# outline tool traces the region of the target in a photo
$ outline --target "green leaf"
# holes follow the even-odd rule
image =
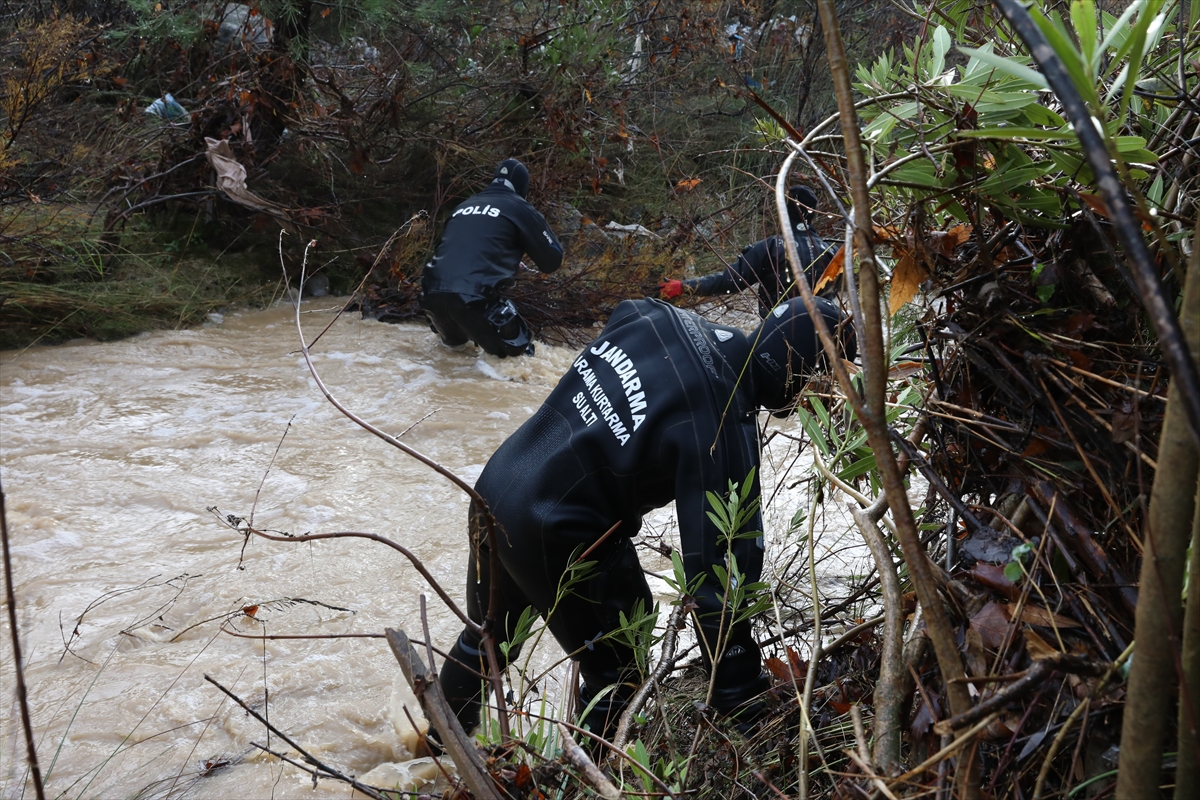
[[[1020,564],[1016,561],[1009,561],[1004,568],[1004,575],[1010,582],[1015,583],[1019,582],[1023,575],[1023,570]]]
[[[1048,149],[1046,154],[1059,170],[1072,180],[1084,185],[1090,185],[1094,183],[1094,175],[1085,158],[1080,154],[1057,149]]]
[[[671,557],[675,584],[672,588],[678,592],[682,592],[686,586],[686,573],[678,548],[672,548]]]
[[[1072,22],[1079,40],[1084,60],[1087,66],[1089,76],[1094,80],[1097,76],[1097,31],[1095,9],[1094,3],[1090,0],[1073,0],[1070,11]]]
[[[876,468],[876,461],[875,456],[871,454],[857,460],[847,468],[837,473],[838,478],[847,482],[857,477],[872,471]]]
[[[1066,122],[1061,116],[1052,110],[1042,105],[1030,105],[1023,109],[1023,115],[1029,123],[1049,128],[1057,128],[1064,129],[1067,127]]]
[[[981,113],[1025,108],[1024,107],[1038,102],[1038,96],[1035,92],[1027,91],[998,91],[986,89],[982,90],[975,87],[958,84],[945,87],[946,94],[971,103]]]
[[[1016,197],[1014,203],[1019,210],[1034,211],[1051,216],[1058,216],[1062,210],[1062,202],[1057,192],[1036,186],[1024,186],[1016,188],[1015,193]]]
[[[828,411],[822,400],[819,397],[813,396],[810,399],[814,412],[819,419],[822,427],[826,429],[831,429],[831,419]]]
[[[639,738],[627,748],[628,755],[641,766],[645,767],[647,771],[651,771],[651,762],[649,754],[645,746]],[[653,781],[647,773],[639,770],[637,772],[647,793],[653,791],[655,787]]]
[[[830,451],[828,442],[825,435],[825,430],[817,421],[813,414],[803,408],[797,408],[797,416],[808,437],[816,446],[823,458],[828,458]]]
[[[899,121],[911,119],[917,116],[919,109],[918,104],[909,102],[900,104],[894,107],[889,108],[863,129],[863,137],[873,141],[885,141]]]
[[[1049,89],[1045,76],[1015,59],[1001,56],[993,52],[990,44],[982,48],[971,48],[959,47],[959,51],[978,61],[1037,88]],[[970,63],[967,72],[971,71]]]
[[[1032,165],[1014,168],[999,169],[979,186],[979,192],[992,196],[1004,194],[1018,186],[1027,184],[1036,179],[1043,177],[1047,170],[1049,164],[1044,162],[1040,165]]]
[[[951,46],[950,34],[944,26],[939,25],[934,32],[932,47],[932,56],[926,79],[932,81],[942,74],[945,68],[945,57]]]
[[[1035,6],[1029,9],[1030,15],[1066,68],[1074,84],[1094,113],[1101,113],[1101,105],[1095,82],[1085,71],[1082,55],[1076,49],[1058,15],[1052,12],[1048,17]]]
[[[1123,119],[1133,96],[1132,92],[1141,77],[1142,63],[1146,55],[1156,44],[1164,28],[1165,15],[1155,14],[1162,4],[1162,0],[1151,0],[1133,28],[1129,43],[1129,63],[1125,65],[1107,93],[1107,99],[1111,99],[1119,89],[1123,91],[1118,118]]]
[[[1164,186],[1163,175],[1160,173],[1151,185],[1146,191],[1146,197],[1154,206],[1161,206],[1164,193]]]
[[[1027,139],[1050,141],[1075,141],[1075,135],[1073,131],[1049,130],[1041,128],[1008,126],[993,127],[956,131],[955,136],[959,138],[984,138],[1004,140]]]
[[[1135,14],[1139,12],[1144,4],[1144,0],[1135,0],[1125,10],[1119,18],[1113,19],[1110,14],[1103,14],[1102,18],[1108,31],[1100,45],[1100,52],[1104,52],[1114,47],[1117,51],[1114,60],[1118,60],[1124,57],[1124,52],[1127,47],[1131,30],[1128,22]]]
[[[1118,136],[1114,138],[1117,150],[1123,154],[1140,151],[1145,152],[1149,152],[1144,149],[1147,142],[1145,138],[1138,136]],[[1158,157],[1151,153],[1156,160]]]
[[[891,180],[935,188],[941,188],[942,184],[936,173],[934,166],[925,160],[916,160],[898,168],[890,174]]]

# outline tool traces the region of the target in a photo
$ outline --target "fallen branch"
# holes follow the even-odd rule
[[[1036,660],[1025,675],[991,697],[964,713],[939,722],[934,725],[934,731],[940,735],[947,735],[958,729],[964,728],[992,712],[1029,694],[1056,671],[1092,675],[1101,675],[1107,666],[1073,654],[1061,654],[1056,656]]]
[[[321,776],[319,771],[290,757],[286,754],[277,751],[253,741],[249,745],[262,751],[312,776],[315,788],[317,779]],[[380,788],[375,791],[386,793],[374,795],[387,800],[393,800],[397,794],[420,798],[425,794],[417,792],[394,789],[384,789]]]
[[[617,788],[598,768],[588,755],[574,740],[570,731],[559,721],[558,728],[561,736],[563,757],[582,774],[583,778],[606,800],[619,800],[621,794]]]
[[[675,652],[679,630],[683,623],[683,616],[687,607],[681,603],[673,609],[668,621],[660,659],[653,673],[638,689],[623,712],[613,742],[614,747],[619,750],[623,750],[628,738],[633,717],[640,711],[653,689],[667,674],[674,666],[677,656]]]
[[[1038,501],[1052,510],[1052,516],[1060,521],[1063,530],[1092,575],[1097,578],[1109,577],[1117,589],[1128,611],[1135,612],[1138,605],[1138,590],[1110,560],[1104,550],[1094,539],[1090,528],[1075,515],[1064,497],[1060,496],[1057,488],[1046,480],[1031,483],[1029,488]]]
[[[866,431],[897,530],[897,538],[925,616],[926,625],[945,684],[946,695],[953,713],[963,713],[971,707],[971,699],[966,687],[951,680],[966,675],[946,610],[938,593],[929,558],[925,552],[890,439],[886,415],[887,355],[884,350],[881,314],[881,295],[873,239],[873,228],[864,151],[854,104],[851,79],[833,0],[817,0],[826,43],[827,55],[838,103],[853,209],[853,235],[860,262],[860,284],[858,291],[864,324],[858,332],[864,370],[864,392],[860,399],[845,370],[803,272],[790,226],[784,226],[785,245],[805,303],[842,388]],[[957,790],[964,800],[974,800],[980,796],[978,776],[968,760],[959,775]],[[776,203],[781,220],[785,219],[787,170],[795,157],[794,151],[781,168],[776,187]]]
[[[906,782],[923,772],[938,764],[955,753],[961,747],[974,741],[977,734],[993,722],[998,714],[993,713],[977,723],[953,741],[912,769],[888,782],[892,784]]]
[[[435,674],[428,672],[417,651],[403,630],[385,629],[387,641],[419,703],[426,718],[441,737],[441,745],[454,761],[461,776],[477,800],[502,800],[494,782],[477,753],[473,739],[463,729],[444,696]]]
[[[420,560],[410,550],[390,539],[376,534],[349,531],[296,535],[277,535],[247,526],[241,527],[235,525],[235,529],[244,535],[252,534],[271,541],[300,542],[341,538],[360,538],[385,544],[405,556],[425,579],[452,612],[469,627],[478,631],[482,628],[470,619],[452,600]]]
[[[873,727],[875,738],[873,762],[886,769],[900,760],[903,706],[907,699],[904,684],[904,669],[902,647],[904,613],[900,580],[887,543],[876,523],[887,508],[887,496],[881,495],[871,507],[865,510],[852,503],[847,504],[853,518],[874,558],[881,580],[885,618],[880,656],[880,670],[873,697],[876,712]]]

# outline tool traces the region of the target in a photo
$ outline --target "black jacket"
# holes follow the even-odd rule
[[[722,589],[711,568],[726,562],[725,547],[708,513],[707,491],[725,497],[731,481],[741,485],[759,461],[755,407],[747,362],[751,344],[743,331],[710,323],[698,315],[653,299],[622,301],[599,337],[581,353],[538,411],[495,452],[475,486],[489,504],[521,564],[521,571],[556,586],[560,576],[549,564],[563,561],[543,554],[587,547],[620,520],[616,535],[634,537],[646,512],[675,501],[679,522],[682,558],[689,581],[702,573],[707,579],[696,596],[705,625],[718,625]],[[762,535],[735,541],[734,550],[740,570],[753,582],[762,573]],[[747,641],[755,677],[758,673],[758,654],[745,623],[734,631],[733,641]],[[761,514],[756,514],[745,530],[762,531]],[[756,469],[752,497],[760,495]]]
[[[683,281],[684,286],[693,293],[703,296],[736,293],[756,284],[760,307],[760,316],[764,316],[781,301],[799,296],[790,264],[787,259],[785,242],[781,236],[775,235],[762,240],[744,249],[735,262],[720,272]],[[801,261],[807,265],[804,270],[810,285],[814,286],[832,259],[833,249],[818,235],[810,229],[798,226],[796,230],[797,251]]]
[[[457,206],[447,222],[432,260],[425,267],[422,280],[422,293],[453,293],[462,296],[464,300],[491,299],[512,283],[523,254],[528,254],[543,272],[550,273],[558,269],[562,262],[563,248],[541,214],[531,204],[502,182],[493,182],[485,189]]]

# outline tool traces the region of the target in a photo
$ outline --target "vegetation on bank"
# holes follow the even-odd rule
[[[1023,9],[1013,0],[889,6],[889,18],[863,17],[866,6],[820,0],[820,20],[806,4],[594,2],[533,4],[262,4],[244,25],[240,49],[218,50],[220,27],[142,4],[75,4],[73,22],[47,11],[19,24],[11,71],[60,82],[52,93],[7,91],[6,203],[65,205],[68,172],[92,176],[99,201],[88,240],[5,231],[7,276],[44,242],[76,278],[131,265],[140,230],[187,228],[217,250],[244,241],[271,258],[252,286],[276,280],[275,230],[288,228],[282,260],[294,276],[304,241],[319,240],[311,258],[346,290],[368,276],[364,306],[400,317],[412,312],[414,281],[442,214],[508,155],[526,153],[536,199],[566,235],[574,263],[551,279],[528,277],[515,290],[546,333],[601,318],[617,299],[650,291],[659,277],[709,269],[773,225],[775,180],[810,182],[825,200],[827,238],[848,242],[823,279],[840,279],[861,340],[862,369],[816,382],[798,412],[815,466],[785,473],[783,484],[808,487],[790,530],[767,532],[786,557],[751,599],[775,681],[764,719],[750,728],[709,714],[701,670],[674,670],[688,658],[636,620],[619,633],[644,646],[647,694],[618,747],[579,758],[515,668],[479,754],[460,754],[477,768],[474,796],[568,797],[636,792],[653,796],[1186,797],[1196,781],[1200,682],[1200,592],[1182,590],[1200,581],[1200,515],[1196,513],[1200,322],[1196,155],[1200,133],[1200,5],[1144,0],[1117,7],[1080,0]],[[176,124],[149,118],[119,99],[112,119],[78,142],[135,142],[114,172],[91,170],[108,156],[85,144],[39,162],[36,119],[79,124],[61,101],[34,115],[35,100],[73,91],[136,98],[173,93],[190,115]],[[846,502],[872,566],[832,587],[816,580],[818,562]],[[203,138],[228,139],[256,198],[238,203],[212,186]],[[76,31],[57,71],[28,69],[47,29]],[[837,31],[871,37],[882,53],[848,66]],[[245,45],[257,18],[275,19],[275,31],[262,46]],[[918,473],[928,489],[913,509],[904,490]],[[732,491],[712,509],[729,517],[744,498]],[[644,225],[649,236],[605,228],[607,222]],[[676,577],[680,618],[688,612],[687,587]]]
[[[285,227],[284,260],[294,273],[305,242],[319,241],[318,264],[336,293],[351,293],[369,270],[372,308],[394,317],[413,314],[413,287],[446,212],[485,181],[500,159],[519,154],[532,170],[532,198],[564,236],[570,269],[547,285],[517,289],[534,306],[532,323],[562,337],[571,322],[601,319],[618,299],[641,294],[665,273],[715,269],[774,226],[763,185],[779,162],[775,128],[745,93],[750,86],[802,126],[833,111],[819,22],[805,3],[611,3],[319,3],[275,0],[256,4],[105,2],[27,3],[5,21],[2,153],[0,293],[11,298],[0,327],[0,347],[82,336],[108,338],[159,325],[188,324],[221,302],[259,300],[280,275],[276,232]],[[871,55],[913,24],[900,11],[847,2],[848,35]],[[225,140],[263,206],[250,208],[218,189],[205,139]],[[122,320],[97,325],[88,299],[112,285],[153,290],[182,279],[174,291],[122,305],[100,302]],[[651,233],[632,242],[600,232],[607,224],[640,225]],[[213,262],[211,290],[196,269],[176,270],[180,258]],[[236,252],[251,254],[236,266],[223,264]],[[171,113],[147,114],[156,100]],[[136,287],[131,276],[159,276]],[[165,305],[160,315],[139,308]]]

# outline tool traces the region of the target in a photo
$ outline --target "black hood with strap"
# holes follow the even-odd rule
[[[774,410],[786,409],[791,405],[808,376],[822,367],[824,354],[814,324],[802,299],[797,298],[778,304],[750,336],[753,348],[752,365],[755,388],[755,401],[763,408]],[[822,298],[815,298],[819,312],[836,335],[840,331],[843,356],[852,360],[856,354],[856,343],[848,320],[832,302]]]
[[[506,159],[497,166],[493,176],[493,182],[507,183],[510,188],[524,199],[527,195],[530,179],[528,169],[517,159]]]

